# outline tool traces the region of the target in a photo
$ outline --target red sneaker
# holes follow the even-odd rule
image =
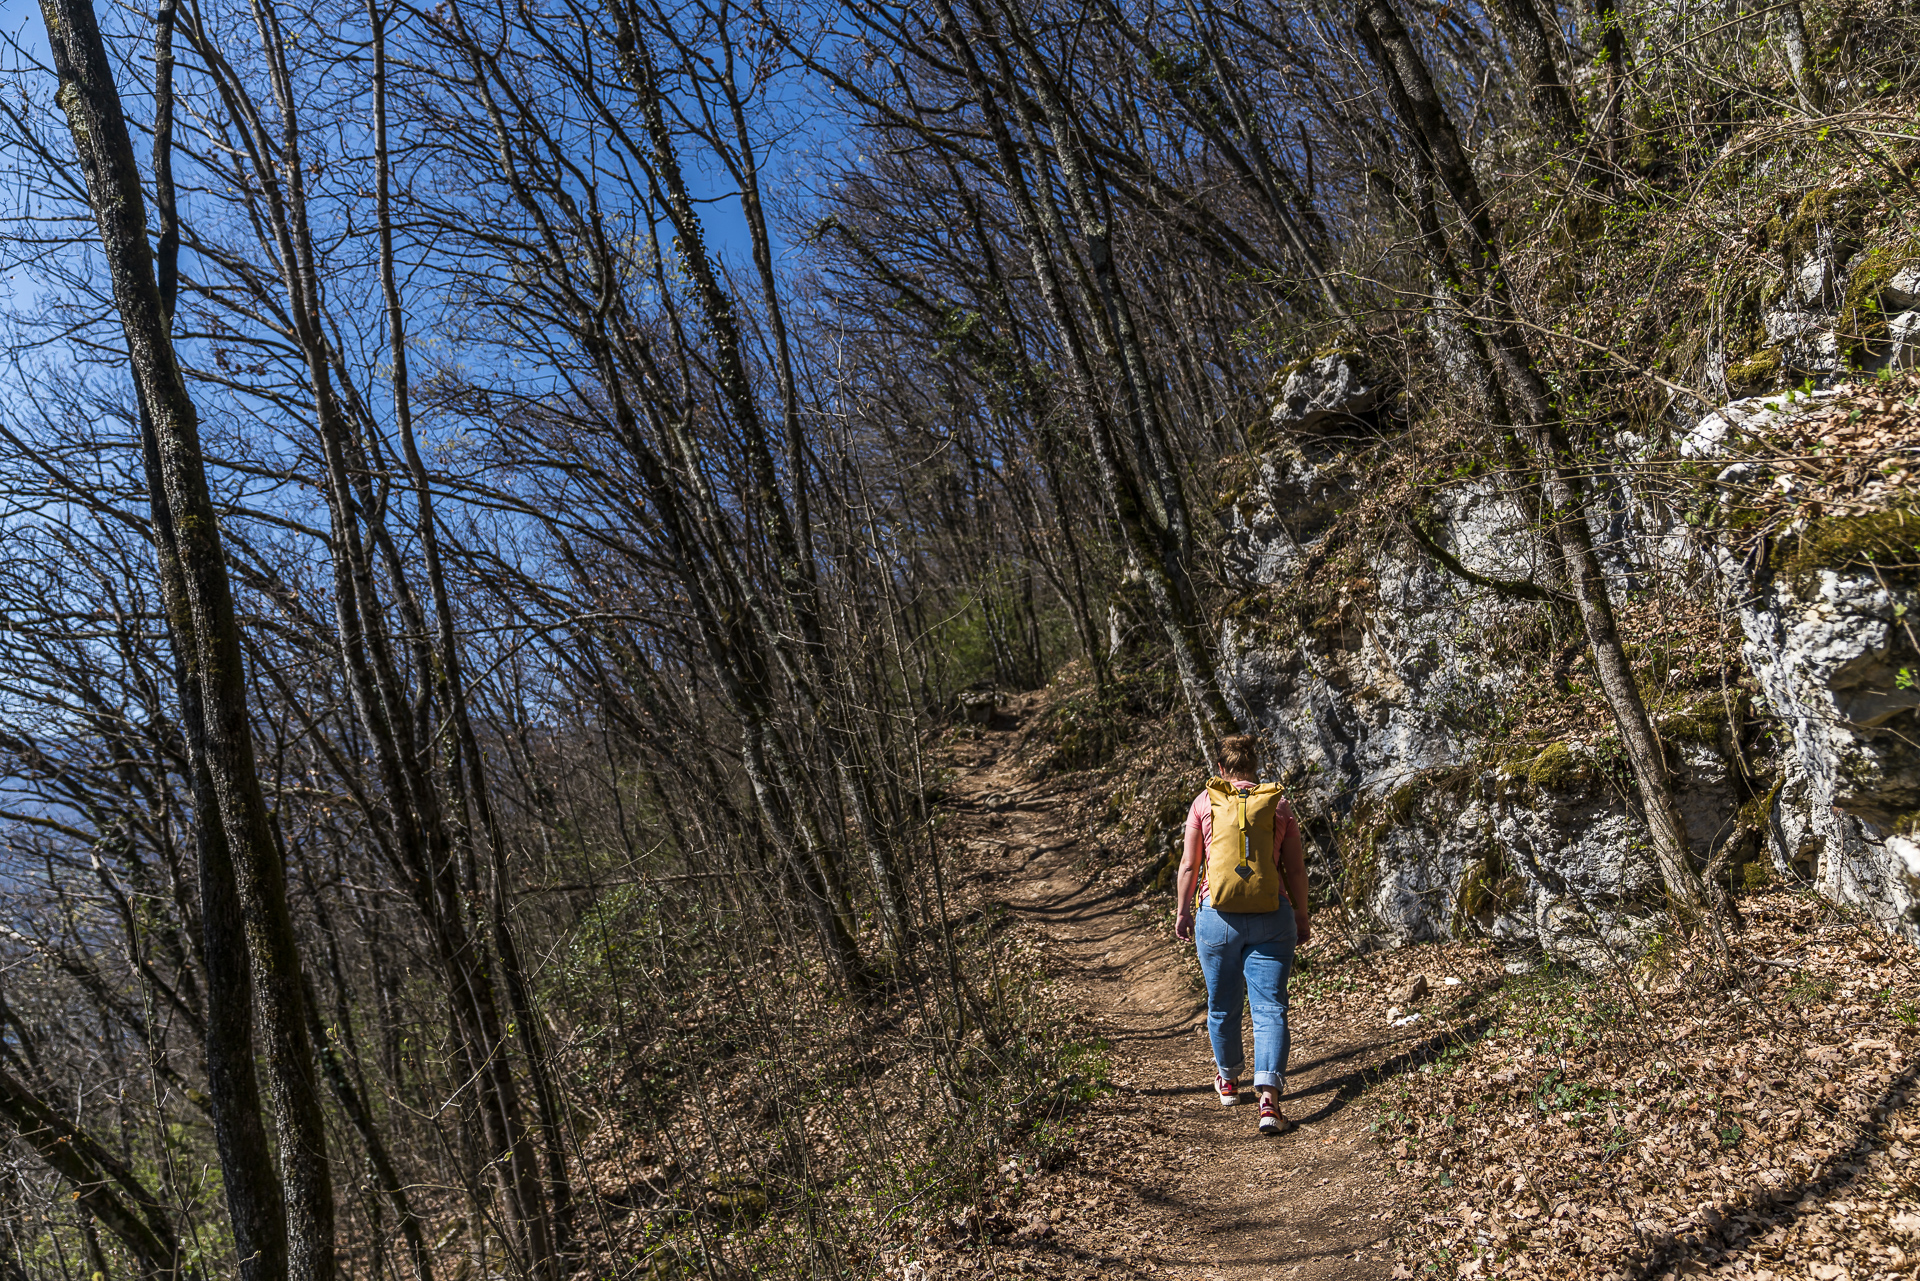
[[[1259,1132],[1264,1135],[1278,1135],[1284,1132],[1287,1126],[1286,1118],[1281,1114],[1276,1104],[1270,1097],[1262,1095],[1259,1105]]]
[[[1236,1080],[1223,1074],[1217,1074],[1215,1085],[1216,1091],[1223,1106],[1234,1106],[1240,1101],[1240,1090]]]

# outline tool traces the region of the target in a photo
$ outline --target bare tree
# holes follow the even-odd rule
[[[151,424],[148,471],[160,575],[176,655],[189,741],[209,786],[197,797],[200,825],[217,834],[201,841],[203,943],[214,1015],[209,1022],[209,1072],[243,1275],[323,1280],[333,1275],[333,1195],[304,1014],[300,964],[283,879],[255,769],[238,628],[199,442],[196,410],[174,357],[165,307],[149,250],[140,176],[107,55],[89,0],[48,0],[42,13],[61,83],[59,98],[81,162],[109,266],[143,414]],[[258,1006],[280,1156],[278,1176],[269,1160],[254,1090],[249,1008]]]

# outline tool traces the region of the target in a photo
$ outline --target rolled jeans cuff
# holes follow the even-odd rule
[[[1279,1093],[1284,1093],[1284,1079],[1283,1074],[1276,1072],[1255,1071],[1253,1078],[1253,1085],[1255,1089],[1266,1087],[1272,1088]]]
[[[1243,1062],[1230,1070],[1222,1067],[1216,1061],[1216,1069],[1219,1074],[1233,1080],[1238,1080],[1245,1066]]]

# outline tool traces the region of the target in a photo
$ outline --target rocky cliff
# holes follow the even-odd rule
[[[1496,469],[1426,486],[1397,520],[1361,530],[1340,522],[1376,481],[1337,433],[1340,394],[1375,395],[1354,371],[1321,370],[1326,358],[1294,371],[1276,409],[1276,439],[1229,501],[1226,564],[1240,597],[1221,628],[1222,667],[1236,711],[1267,740],[1304,813],[1321,859],[1367,927],[1414,939],[1472,930],[1539,942],[1550,954],[1589,963],[1660,928],[1661,891],[1612,728],[1585,664],[1577,623],[1536,589],[1553,576],[1539,522]],[[1907,837],[1920,800],[1920,651],[1910,620],[1920,592],[1920,515],[1909,515],[1901,459],[1920,443],[1920,413],[1881,382],[1741,399],[1699,419],[1664,423],[1659,441],[1622,434],[1592,486],[1590,525],[1603,550],[1643,691],[1667,747],[1696,858],[1723,887],[1797,880],[1908,935],[1920,932],[1920,846]],[[1845,270],[1829,263],[1819,296],[1785,295],[1803,330],[1819,302],[1845,296]]]

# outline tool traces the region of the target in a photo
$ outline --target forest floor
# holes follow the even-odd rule
[[[1393,1167],[1366,1133],[1368,1119],[1353,1107],[1364,1074],[1420,1038],[1397,1030],[1346,1027],[1295,996],[1288,1089],[1282,1108],[1294,1127],[1278,1138],[1260,1136],[1251,1089],[1237,1107],[1222,1107],[1213,1091],[1203,994],[1191,956],[1137,902],[1137,887],[1089,856],[1083,799],[1069,774],[1035,780],[1015,751],[1018,727],[1037,706],[1037,694],[1004,708],[991,725],[948,749],[950,833],[965,853],[966,876],[1038,935],[1048,972],[1075,1010],[1082,1032],[1106,1044],[1104,1094],[1094,1101],[1077,1137],[1072,1167],[1038,1175],[1025,1186],[1026,1224],[997,1256],[998,1268],[1050,1275],[1337,1279],[1387,1277],[1395,1267],[1388,1242],[1396,1210],[1387,1190]]]
[[[1257,1134],[1252,1096],[1222,1109],[1213,1094],[1203,994],[1192,949],[1173,940],[1168,896],[1102,844],[1121,811],[1149,814],[1161,794],[1185,785],[1177,743],[1136,740],[1113,771],[1077,772],[1047,768],[1049,692],[1011,700],[992,723],[948,736],[944,830],[966,880],[958,895],[991,910],[1043,960],[1054,1014],[1076,1046],[1078,1104],[1019,1141],[990,1202],[887,1272],[906,1281],[1034,1274],[1084,1280],[1172,1278],[1520,1278],[1530,1281],[1914,1281],[1920,1264],[1920,953],[1795,885],[1770,887],[1741,898],[1741,920],[1728,937],[1736,966],[1720,967],[1689,941],[1666,939],[1615,975],[1588,975],[1484,938],[1364,951],[1323,912],[1291,988],[1293,1037],[1285,1110],[1294,1128],[1273,1140]],[[1170,840],[1163,797],[1151,846]],[[1427,995],[1409,1001],[1402,989],[1416,975]]]

